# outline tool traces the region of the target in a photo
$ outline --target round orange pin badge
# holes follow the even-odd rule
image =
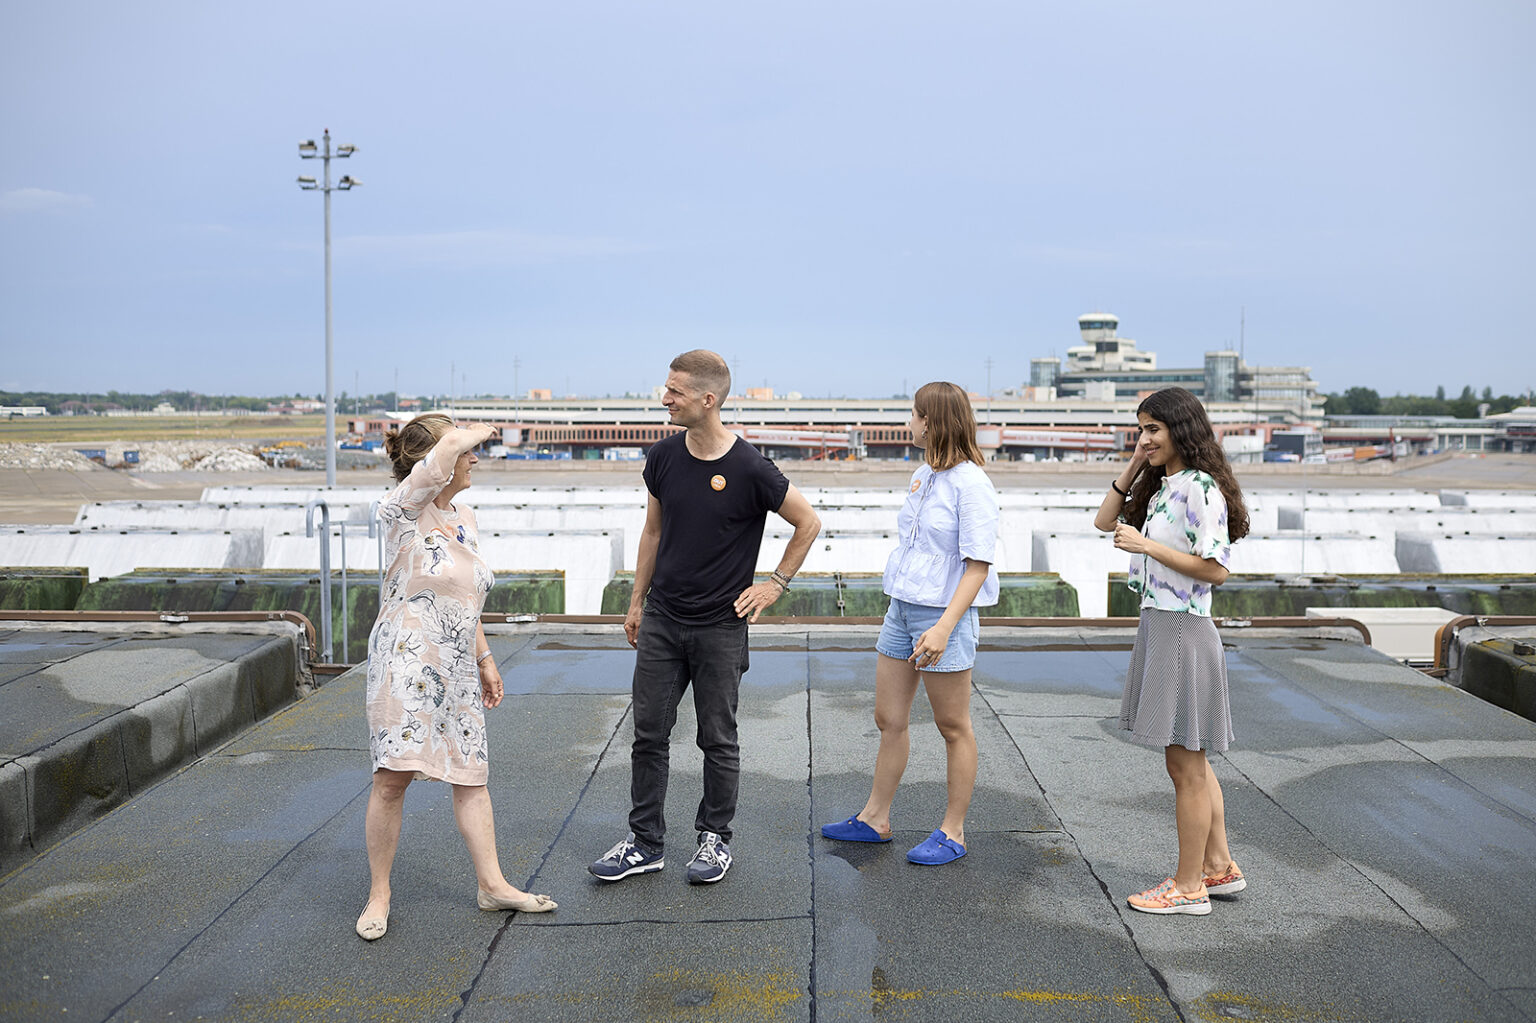
[[[714,491],[721,491],[726,488],[727,482],[724,476],[716,474],[710,480],[710,485]]]
[[[911,485],[909,492],[914,493],[919,489],[921,485],[920,481],[916,481],[914,480]]]

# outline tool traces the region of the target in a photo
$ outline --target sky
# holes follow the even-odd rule
[[[731,361],[737,384],[820,395],[887,397],[945,378],[982,393],[1027,383],[1030,358],[1066,353],[1080,314],[1105,310],[1164,367],[1200,366],[1205,351],[1240,346],[1250,364],[1308,366],[1324,392],[1368,385],[1384,394],[1536,387],[1536,347],[1520,317],[1536,276],[1535,5],[1519,0],[1292,0],[1286,3],[830,0],[740,4],[670,2],[322,3],[8,1],[0,22],[0,389],[275,395],[324,391],[323,199],[294,180],[322,169],[296,149],[326,129],[357,152],[331,168],[363,183],[331,197],[335,391],[502,395],[537,387],[587,396],[651,391],[677,352],[707,346]]]

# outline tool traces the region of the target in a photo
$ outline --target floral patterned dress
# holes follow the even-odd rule
[[[475,518],[469,507],[438,508],[432,501],[451,480],[453,464],[430,452],[383,502],[379,513],[385,532],[385,562],[388,567],[380,600],[380,612],[369,639],[366,706],[373,768],[413,772],[416,778],[484,786],[488,776],[488,755],[478,669],[475,659],[476,630],[484,600],[495,579],[479,552]]]

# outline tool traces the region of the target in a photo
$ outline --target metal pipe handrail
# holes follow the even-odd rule
[[[1536,617],[1528,616],[1484,615],[1461,615],[1443,624],[1436,632],[1435,645],[1434,670],[1449,669],[1449,656],[1451,644],[1461,629],[1470,626],[1536,626]]]
[[[305,505],[306,517],[306,538],[315,537],[313,514],[316,507],[321,510],[322,522],[322,539],[320,547],[321,604],[321,638],[324,661],[333,662],[332,624],[330,578],[330,519],[328,506],[323,498],[314,498]]]
[[[368,537],[376,539],[376,552],[379,590],[382,596],[385,577],[384,550],[384,530],[379,528],[378,511],[383,502],[383,499],[376,499],[370,503],[368,511]]]

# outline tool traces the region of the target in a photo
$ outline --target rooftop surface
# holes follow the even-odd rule
[[[388,935],[366,945],[351,930],[367,891],[362,819],[369,786],[360,668],[219,746],[0,879],[0,1020],[1289,1020],[1529,1020],[1536,1016],[1536,725],[1406,668],[1335,632],[1226,630],[1237,745],[1212,761],[1224,787],[1232,848],[1251,885],[1203,918],[1142,916],[1123,899],[1170,874],[1175,855],[1171,789],[1158,754],[1120,739],[1115,722],[1132,632],[1078,627],[985,629],[972,702],[982,767],[967,830],[970,855],[941,869],[908,865],[903,853],[936,826],[943,808],[943,747],[922,698],[913,711],[912,758],[896,808],[896,841],[884,847],[827,843],[817,828],[862,806],[874,757],[872,626],[757,626],[741,701],[743,776],[731,874],[718,886],[688,887],[684,878],[701,767],[686,700],[675,732],[667,870],[604,886],[585,867],[627,830],[630,651],[617,627],[544,623],[487,627],[511,695],[488,715],[499,848],[507,877],[561,902],[547,917],[481,912],[444,786],[418,782],[409,789]],[[36,635],[0,651],[0,664],[38,657]]]

